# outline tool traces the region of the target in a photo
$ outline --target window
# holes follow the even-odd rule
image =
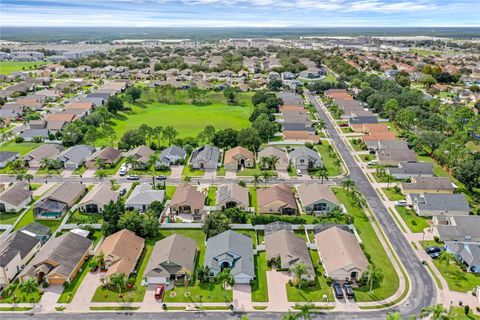
[[[327,207],[326,203],[317,203],[313,205],[314,212],[315,211],[320,211],[322,212],[327,211]]]

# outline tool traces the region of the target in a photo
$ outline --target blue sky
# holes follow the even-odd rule
[[[0,0],[0,26],[85,26],[158,27],[456,27],[480,26],[480,0],[363,0],[357,1],[347,0],[175,0],[12,0]]]

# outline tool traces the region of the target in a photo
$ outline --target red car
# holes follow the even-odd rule
[[[155,291],[155,299],[162,299],[163,297],[164,291],[164,287],[163,285],[159,285],[159,287],[158,285]]]

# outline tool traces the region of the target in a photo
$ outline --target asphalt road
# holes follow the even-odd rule
[[[305,94],[314,105],[319,115],[326,122],[326,128],[350,171],[349,178],[354,181],[357,187],[365,197],[375,216],[379,224],[388,238],[397,255],[403,264],[411,280],[411,293],[404,303],[399,307],[399,311],[406,316],[414,314],[418,315],[423,307],[436,304],[436,287],[432,278],[415,253],[397,225],[394,219],[389,213],[367,178],[354,159],[346,144],[335,129],[333,124],[327,116],[315,98],[310,92]]]

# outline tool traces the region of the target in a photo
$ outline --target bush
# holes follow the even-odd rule
[[[15,137],[14,142],[16,143],[20,143],[24,142],[24,138],[20,136],[16,136],[18,137]]]
[[[331,277],[327,277],[326,280],[326,284],[329,286],[331,286],[332,282],[333,284],[333,279]]]
[[[438,243],[440,240],[439,236],[434,236],[434,241]]]
[[[263,214],[261,215],[255,215],[251,216],[251,222],[253,225],[262,224],[267,224],[273,222],[279,221],[294,224],[306,224],[306,219],[302,217],[298,216],[287,216],[277,215],[267,214]]]

